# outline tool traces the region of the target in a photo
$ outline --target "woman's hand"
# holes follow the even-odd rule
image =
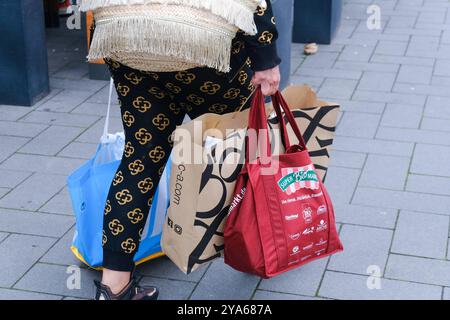
[[[261,86],[262,92],[264,96],[270,96],[275,94],[279,90],[280,80],[281,76],[279,66],[274,67],[274,68],[262,71],[255,72],[253,77],[252,82],[255,86]]]

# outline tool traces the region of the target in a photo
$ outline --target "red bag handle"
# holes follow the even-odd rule
[[[256,137],[259,143],[259,134],[261,129],[265,130],[266,156],[271,157],[271,149],[268,131],[267,118],[265,110],[264,96],[263,95],[260,86],[255,90],[249,114],[248,129],[254,129],[256,132]],[[282,115],[283,110],[295,134],[299,141],[299,145],[306,151],[306,144],[296,122],[291,110],[281,93],[278,90],[272,97],[273,106],[279,120],[280,126],[286,145],[286,150],[290,147],[290,143],[284,118]],[[246,139],[246,161],[249,162],[249,139],[247,134]]]

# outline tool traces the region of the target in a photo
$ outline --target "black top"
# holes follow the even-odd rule
[[[233,41],[231,61],[231,71],[228,77],[233,78],[246,62],[249,57],[250,59],[252,71],[260,71],[270,69],[280,64],[281,60],[277,53],[276,41],[278,37],[277,29],[275,25],[275,21],[270,0],[267,0],[267,8],[263,10],[260,6],[255,14],[255,21],[258,31],[256,35],[252,36],[246,35],[242,32],[239,32]]]

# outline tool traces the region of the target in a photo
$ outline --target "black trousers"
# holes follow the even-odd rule
[[[157,73],[140,71],[107,59],[106,62],[113,78],[118,95],[126,141],[123,157],[110,188],[104,211],[103,244],[103,266],[108,269],[119,271],[131,271],[134,267],[133,257],[139,248],[139,244],[155,191],[173,146],[171,135],[177,125],[181,125],[186,113],[193,119],[205,113],[213,113],[222,114],[249,107],[249,98],[254,89],[251,83],[252,72],[247,63],[232,81],[224,74],[208,68],[196,68],[185,71]]]

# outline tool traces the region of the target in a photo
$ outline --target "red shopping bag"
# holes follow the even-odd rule
[[[233,201],[230,207],[229,214],[224,233],[225,248],[224,253],[225,263],[242,272],[252,273],[264,278],[269,278],[298,267],[317,259],[325,257],[343,250],[336,228],[333,207],[329,196],[311,161],[306,145],[287,103],[279,92],[272,98],[275,111],[281,123],[281,135],[286,148],[286,154],[272,156],[270,147],[263,95],[259,88],[255,93],[249,116],[248,131],[263,137],[258,139],[259,148],[254,146],[254,142],[248,135],[246,146],[246,164],[237,179]],[[299,140],[298,144],[290,145],[282,110]],[[265,149],[265,153],[255,157],[256,149]]]

